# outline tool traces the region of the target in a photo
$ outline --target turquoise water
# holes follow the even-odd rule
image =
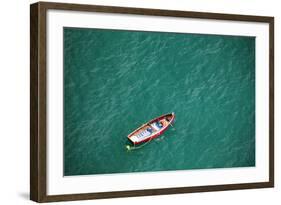
[[[255,38],[251,37],[170,33],[92,29],[64,28],[64,175],[75,175],[159,171],[216,168],[245,167],[255,166]],[[158,116],[175,111],[176,116],[174,127],[170,127],[164,134],[140,149],[131,151],[125,150],[125,145],[129,143],[127,139],[128,134],[144,123]]]

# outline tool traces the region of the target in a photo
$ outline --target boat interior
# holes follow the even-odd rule
[[[169,125],[171,118],[172,120],[172,115],[168,115],[164,117],[159,119],[160,120],[153,121],[151,122],[146,124],[134,133],[133,135],[138,137],[145,138],[151,135],[152,134],[157,132],[163,128]]]

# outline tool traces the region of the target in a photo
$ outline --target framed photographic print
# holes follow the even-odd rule
[[[31,5],[30,34],[31,89],[30,184],[31,201],[44,202],[183,193],[274,187],[274,17],[180,11],[39,2]]]

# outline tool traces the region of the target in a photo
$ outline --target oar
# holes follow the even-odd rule
[[[174,126],[171,124],[173,123],[170,124],[174,131],[175,130],[176,130]]]

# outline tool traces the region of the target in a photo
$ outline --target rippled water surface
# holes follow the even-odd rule
[[[64,175],[75,175],[158,171],[255,166],[255,38],[249,37],[167,33],[153,32],[140,32],[94,29],[64,28]],[[170,127],[164,134],[140,149],[132,151],[127,151],[124,146],[129,143],[126,137],[130,132],[151,119],[168,112],[175,112],[176,116],[174,128]]]

